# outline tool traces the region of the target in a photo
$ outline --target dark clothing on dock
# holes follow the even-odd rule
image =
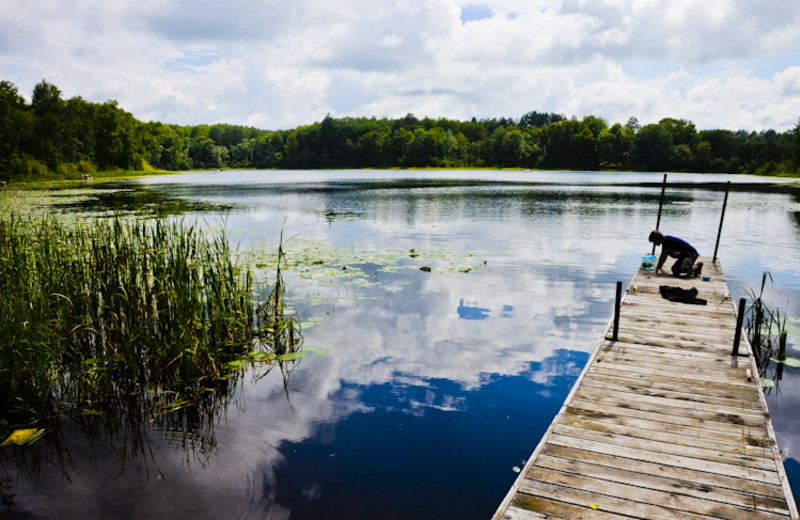
[[[675,302],[702,305],[706,305],[708,300],[697,298],[698,291],[696,288],[684,289],[678,287],[661,285],[659,289],[663,298]]]

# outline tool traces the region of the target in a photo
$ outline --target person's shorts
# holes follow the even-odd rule
[[[697,258],[697,255],[681,255],[675,262],[672,267],[672,271],[673,275],[677,276],[691,272],[693,266]]]

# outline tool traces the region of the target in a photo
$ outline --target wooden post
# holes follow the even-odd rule
[[[716,263],[717,259],[718,250],[722,229],[730,187],[730,181],[728,181],[724,198],[723,206],[720,220],[718,234],[715,247],[712,263]]]
[[[657,223],[655,228],[656,230],[660,229],[660,223],[662,211],[663,204],[664,202],[665,190],[667,179],[667,174],[665,173],[663,178],[662,185],[658,214],[657,219]],[[655,250],[656,246],[654,243],[651,254],[655,254]]]
[[[613,342],[618,340],[618,336],[620,313],[621,300],[622,286],[622,282],[618,280],[616,287],[616,297],[615,306],[614,321],[612,338]]]
[[[741,332],[743,324],[743,320],[745,311],[745,305],[746,301],[745,298],[740,298],[739,305],[735,335],[732,353],[732,356],[735,357],[739,355],[739,347],[741,336]]]

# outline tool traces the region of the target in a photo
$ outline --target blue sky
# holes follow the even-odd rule
[[[0,0],[0,79],[13,82],[27,98],[37,82],[46,79],[60,88],[65,97],[80,96],[92,101],[115,100],[139,119],[184,124],[227,122],[271,129],[296,127],[332,116],[400,117],[406,114],[462,119],[521,116],[532,110],[575,116],[596,115],[612,123],[634,116],[646,124],[667,117],[690,119],[700,128],[765,129],[787,130],[800,119],[800,1],[774,0],[767,3],[748,0],[491,0],[483,2],[451,0],[292,0],[230,0],[222,3],[209,0]]]

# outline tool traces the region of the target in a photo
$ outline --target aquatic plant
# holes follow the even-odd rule
[[[750,298],[751,303],[747,311],[747,315],[746,328],[750,342],[757,359],[761,359],[763,350],[767,347],[771,345],[772,327],[774,322],[772,312],[764,302],[763,296],[767,280],[772,281],[772,274],[768,271],[762,272],[762,278],[759,292],[757,293],[751,288],[747,288],[745,291]]]
[[[207,237],[196,225],[158,220],[145,222],[114,217],[70,226],[51,219],[23,220],[14,216],[0,220],[0,433],[13,427],[36,426],[61,416],[104,416],[110,421],[143,421],[195,405],[210,395],[227,395],[244,362],[277,362],[277,356],[298,350],[301,340],[295,316],[285,314],[280,270],[271,297],[259,302],[252,272],[237,267],[224,232]],[[117,417],[113,411],[133,409],[142,413]]]
[[[765,271],[762,275],[761,285],[758,294],[751,287],[745,290],[751,300],[751,304],[746,310],[746,329],[748,336],[762,380],[762,384],[766,387],[775,387],[782,377],[784,366],[800,366],[800,360],[786,356],[786,350],[788,339],[788,315],[777,309],[772,309],[764,302],[764,293],[767,281],[773,282],[771,272]],[[771,362],[775,364],[775,369],[772,378],[766,378],[767,372]]]

